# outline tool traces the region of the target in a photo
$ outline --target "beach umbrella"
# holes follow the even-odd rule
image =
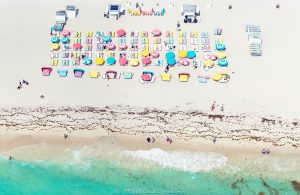
[[[55,36],[54,35],[51,39],[51,42],[54,43],[59,43],[59,38]]]
[[[189,65],[191,63],[186,59],[182,59],[181,61],[180,59],[180,64],[184,65],[185,66]]]
[[[223,75],[221,73],[217,73],[213,75],[212,78],[214,81],[220,81],[223,77]]]
[[[119,64],[123,66],[127,64],[128,63],[127,58],[123,57],[121,59],[120,57],[118,61],[119,63]]]
[[[61,39],[62,43],[66,44],[71,40],[67,37],[62,37]]]
[[[129,64],[132,66],[138,66],[139,64],[139,63],[138,59],[134,58],[132,58],[129,60]]]
[[[160,36],[161,35],[161,31],[158,29],[154,29],[152,32],[153,35],[156,36]]]
[[[225,44],[216,44],[216,48],[218,51],[225,50]]]
[[[67,30],[63,30],[61,33],[61,35],[65,37],[69,35],[71,33]]]
[[[120,43],[118,46],[120,50],[124,50],[127,49],[127,45],[124,43]]]
[[[150,55],[154,58],[158,58],[159,56],[159,52],[155,50],[154,50],[150,52]]]
[[[141,53],[141,55],[145,57],[148,56],[149,56],[149,51],[145,50],[144,49]]]
[[[166,53],[165,56],[167,59],[170,58],[174,58],[175,56],[174,52],[170,51]]]
[[[214,62],[210,59],[204,61],[204,66],[212,67],[214,64]]]
[[[109,50],[112,50],[116,48],[115,44],[113,43],[109,43],[106,45]]]
[[[224,67],[224,66],[228,66],[228,60],[226,59],[219,59],[218,61],[218,65]]]
[[[92,59],[90,58],[85,57],[84,59],[83,57],[83,63],[86,65],[88,65],[92,63]]]
[[[104,60],[102,57],[97,57],[95,60],[95,64],[98,65],[103,65],[105,61]]]
[[[167,64],[170,65],[175,65],[176,63],[176,62],[175,58],[168,58],[167,60]]]
[[[107,63],[110,65],[112,65],[116,63],[116,62],[115,58],[111,57],[108,57],[107,59]]]
[[[218,52],[217,57],[219,59],[224,59],[226,56],[227,55],[223,52]]]
[[[217,56],[218,55],[212,54],[208,54],[208,58],[212,60],[216,60]]]
[[[60,49],[59,48],[59,44],[55,43],[51,44],[51,49],[56,50]]]
[[[178,55],[180,58],[185,58],[187,56],[187,52],[185,51],[180,51],[179,50]]]
[[[108,36],[104,36],[103,38],[102,36],[102,40],[105,42],[110,42],[111,40],[112,39]]]
[[[117,36],[121,37],[126,35],[126,31],[124,29],[121,29],[117,30],[116,34],[117,32]]]
[[[196,55],[195,51],[188,51],[187,54],[187,58],[192,59],[196,57]]]
[[[73,48],[78,49],[79,49],[83,46],[80,45],[82,44],[77,43],[73,44]]]
[[[146,65],[151,63],[151,61],[150,57],[146,57],[142,59],[142,63]]]

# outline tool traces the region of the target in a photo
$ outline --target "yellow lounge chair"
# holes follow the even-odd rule
[[[162,81],[170,81],[171,77],[171,74],[169,73],[162,73],[160,74]]]
[[[181,31],[179,31],[179,37],[183,37],[183,32]]]
[[[135,58],[138,58],[138,52],[135,52],[134,55]]]
[[[179,81],[182,82],[188,82],[189,76],[190,78],[190,74],[188,73],[179,73]]]
[[[223,44],[223,38],[221,36],[218,40],[219,44]]]
[[[179,38],[179,44],[183,44],[183,38]]]
[[[98,78],[100,74],[99,73],[98,71],[90,71],[89,75],[91,79],[92,78]]]

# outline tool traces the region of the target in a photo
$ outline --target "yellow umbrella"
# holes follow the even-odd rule
[[[51,49],[56,50],[60,49],[59,48],[59,44],[55,43],[51,44]]]
[[[149,51],[145,50],[144,49],[141,53],[142,56],[149,56]]]
[[[210,59],[204,61],[204,66],[212,67],[214,64],[214,62]]]
[[[97,57],[95,60],[95,64],[98,65],[103,65],[105,61],[102,57]]]
[[[139,63],[138,59],[134,58],[133,58],[129,60],[129,64],[132,66],[137,66]]]
[[[227,55],[223,52],[218,52],[217,57],[219,59],[224,59],[226,56]]]
[[[223,74],[221,73],[217,73],[213,75],[212,78],[214,81],[219,81],[223,78]]]
[[[185,51],[180,51],[179,50],[178,55],[180,58],[185,58],[187,56],[187,52]]]

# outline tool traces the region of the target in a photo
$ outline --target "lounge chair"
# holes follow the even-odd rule
[[[90,71],[89,75],[91,79],[92,78],[98,78],[100,74],[98,71],[92,71],[94,70]]]
[[[42,75],[45,76],[50,76],[51,72],[52,72],[52,68],[50,67],[42,67],[41,69],[42,71]]]
[[[68,73],[68,70],[58,70],[57,72],[60,78],[61,77],[66,77]]]
[[[188,82],[190,75],[189,73],[179,73],[179,81],[182,82]]]
[[[73,71],[74,75],[75,76],[73,77],[82,78],[83,75],[85,71],[84,70],[84,69],[75,68]]]
[[[160,74],[162,81],[170,81],[171,77],[171,74],[169,73],[162,73]]]

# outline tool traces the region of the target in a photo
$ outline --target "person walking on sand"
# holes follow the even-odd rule
[[[223,112],[224,110],[224,106],[222,105],[220,110]]]
[[[215,145],[216,139],[216,137],[213,137],[213,142]]]
[[[214,111],[215,107],[215,103],[217,102],[214,101],[211,107],[211,111]]]
[[[153,136],[152,138],[152,143],[156,142],[155,141],[155,138]]]

